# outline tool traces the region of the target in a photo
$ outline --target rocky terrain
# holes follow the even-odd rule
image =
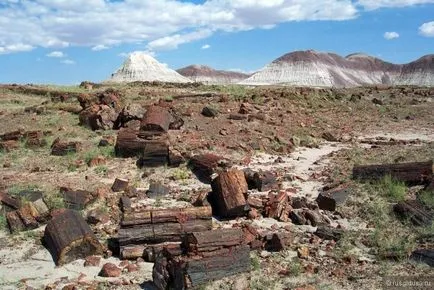
[[[111,82],[122,82],[145,81],[153,81],[172,82],[181,83],[190,82],[190,80],[182,76],[175,71],[160,63],[157,60],[143,52],[135,52],[130,54],[121,67],[117,71],[113,73],[108,81]]]
[[[200,65],[192,65],[177,70],[178,73],[186,77],[195,82],[200,82],[206,84],[235,84],[243,81],[249,77],[249,75],[244,73],[229,71],[220,70],[216,70],[208,66]]]
[[[279,84],[297,86],[334,87],[352,87],[370,85],[408,85],[431,86],[434,84],[434,66],[433,55],[428,55],[408,64],[400,65],[389,63],[374,57],[362,54],[352,54],[346,57],[342,57],[332,53],[326,53],[309,50],[307,51],[297,51],[286,54],[280,57],[241,83],[241,84],[258,85],[274,85]]]
[[[258,87],[231,85],[220,86],[195,83],[136,82],[130,83],[84,83],[75,87],[0,85],[0,289],[168,289],[170,285],[176,288],[225,289],[381,289],[388,285],[385,277],[432,277],[434,238],[433,158],[434,154],[434,118],[432,111],[434,92],[432,88],[409,86],[373,86],[352,88]]]

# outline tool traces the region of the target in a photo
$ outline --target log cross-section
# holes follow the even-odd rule
[[[92,255],[102,254],[102,247],[92,231],[81,215],[77,211],[65,209],[64,212],[56,216],[47,224],[44,235],[44,240],[48,249],[51,253],[56,264],[61,265],[68,263],[74,260]]]
[[[245,195],[248,190],[248,186],[243,171],[233,169],[226,172],[222,172],[211,183],[213,192],[212,193],[211,201],[215,214],[221,217],[233,217],[245,215],[249,207],[246,201]]]
[[[142,121],[140,129],[144,131],[157,131],[168,132],[169,128],[172,118],[171,114],[166,108],[158,106],[152,106],[148,108]]]

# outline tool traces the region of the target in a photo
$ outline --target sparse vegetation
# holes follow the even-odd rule
[[[178,168],[174,169],[172,173],[171,178],[176,181],[186,180],[186,179],[190,178],[190,171],[185,167],[183,168]]]
[[[404,200],[406,196],[407,190],[407,188],[404,183],[393,179],[390,175],[387,175],[379,181],[375,183],[372,184],[372,191],[376,191],[379,194],[385,197],[389,200],[393,202],[398,202]]]

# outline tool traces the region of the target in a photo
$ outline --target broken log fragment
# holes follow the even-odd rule
[[[226,158],[210,153],[202,154],[193,156],[189,161],[189,165],[193,172],[201,182],[209,184],[212,178],[211,177],[217,170],[220,166],[227,162]]]
[[[434,217],[434,212],[425,206],[418,200],[409,200],[400,202],[393,207],[394,212],[401,218],[406,220],[410,220],[414,225],[419,226],[429,226],[432,224]]]
[[[288,194],[283,191],[278,193],[270,192],[269,195],[269,199],[265,207],[265,216],[277,219],[277,220],[285,222],[289,221],[289,215],[292,210],[292,208],[290,204],[290,200]]]
[[[211,204],[216,215],[223,217],[229,217],[244,216],[249,209],[245,196],[248,190],[248,186],[243,171],[232,169],[226,172],[222,172],[212,181],[211,185],[213,191],[211,197]]]
[[[143,131],[153,131],[168,132],[169,128],[172,118],[171,114],[166,108],[158,106],[152,106],[148,108],[142,121],[140,129]]]
[[[242,228],[230,228],[228,229],[216,229],[211,231],[197,232],[191,233],[187,235],[185,243],[189,254],[198,255],[204,252],[209,252],[218,250],[222,248],[226,248],[239,245],[243,242],[244,238],[244,234]]]
[[[349,188],[344,186],[340,186],[340,187],[320,193],[317,198],[316,201],[318,205],[319,208],[323,210],[334,211],[336,210],[336,206],[344,203],[350,193],[350,189]]]
[[[92,255],[100,255],[103,251],[101,245],[84,219],[77,211],[65,209],[61,214],[56,216],[47,224],[44,235],[44,240],[48,249],[51,253],[56,264],[57,265],[62,265],[77,259],[86,257]]]
[[[61,188],[61,191],[65,205],[66,208],[77,210],[83,210],[89,203],[93,202],[96,198],[92,192],[84,190],[72,190],[65,188]]]
[[[24,230],[25,228],[25,227],[19,215],[18,216],[18,211],[12,211],[6,213],[6,217],[9,227],[11,233],[16,233]]]
[[[292,238],[290,234],[286,232],[283,232],[279,233],[273,233],[269,239],[266,239],[265,245],[265,249],[268,251],[274,252],[281,251],[287,249],[291,242]]]
[[[164,140],[160,140],[156,141],[150,141],[146,142],[143,152],[142,156],[140,158],[137,162],[138,167],[142,168],[143,167],[155,167],[167,165],[169,162],[169,147],[168,143]]]
[[[79,142],[69,142],[61,141],[60,138],[56,138],[51,146],[51,154],[57,156],[63,156],[71,153],[75,153],[79,151],[81,148],[81,143]]]
[[[160,255],[154,265],[153,274],[153,282],[161,289],[189,289],[206,283],[213,280],[217,280],[229,276],[250,271],[250,248],[244,245],[232,247],[232,248],[223,252],[217,251],[212,255],[205,257],[173,257]]]
[[[434,250],[429,248],[427,249],[418,249],[412,252],[410,259],[420,263],[424,263],[430,266],[430,267],[434,267]]]
[[[37,215],[37,213],[32,213],[32,210],[30,204],[29,205],[28,203],[23,206],[17,211],[18,215],[23,223],[24,227],[28,230],[37,228],[39,225],[34,216],[35,215]]]
[[[426,185],[432,180],[433,176],[433,161],[426,162],[420,162],[408,163],[394,164],[374,165],[354,166],[353,171],[353,178],[364,181],[371,180],[379,180],[388,175],[395,179],[399,181],[404,182],[409,185]]]
[[[129,180],[128,179],[116,178],[111,188],[112,191],[115,192],[119,192],[123,191],[127,188],[129,184]]]
[[[20,208],[21,204],[21,202],[20,200],[16,198],[11,196],[5,192],[0,191],[0,201],[5,205],[13,209],[17,209]]]
[[[342,237],[343,231],[342,229],[333,228],[328,226],[318,226],[317,231],[316,229],[315,235],[322,239],[327,240],[331,240],[338,241]]]

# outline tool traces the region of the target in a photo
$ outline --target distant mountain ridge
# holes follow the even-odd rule
[[[250,75],[238,72],[221,70],[217,70],[205,65],[191,65],[177,70],[178,73],[185,77],[186,77],[195,82],[201,82],[205,84],[232,84],[240,82],[248,78]]]
[[[281,84],[299,86],[342,87],[351,87],[367,85],[387,84],[388,85],[409,85],[430,86],[434,86],[434,55],[430,55],[424,56],[417,60],[407,64],[393,64],[371,56],[359,53],[351,54],[345,57],[333,53],[319,52],[311,50],[305,51],[297,51],[286,54],[278,58],[248,78],[239,83],[249,85],[266,85]]]

